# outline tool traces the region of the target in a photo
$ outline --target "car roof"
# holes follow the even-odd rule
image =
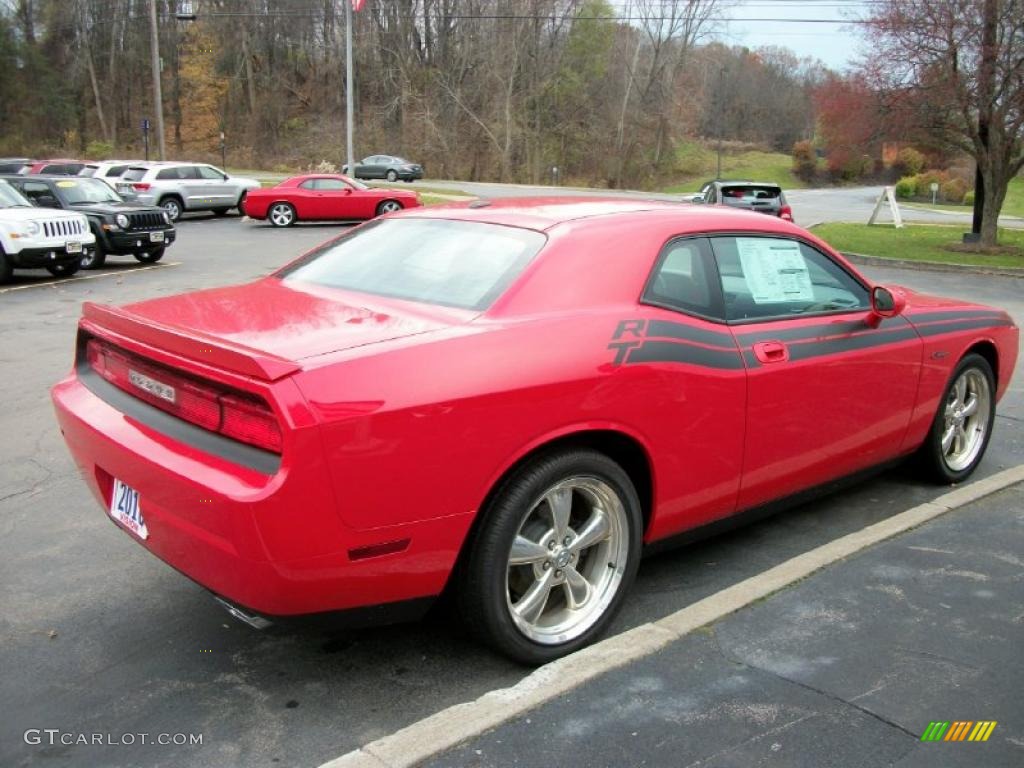
[[[798,229],[787,222],[758,213],[721,207],[689,206],[680,203],[654,200],[593,197],[538,197],[534,198],[506,198],[490,200],[478,200],[434,207],[419,207],[391,215],[397,218],[422,218],[473,221],[545,231],[562,224],[584,219],[622,217],[625,223],[633,223],[637,220],[671,220],[679,223],[678,231],[778,231],[791,232]]]
[[[718,181],[716,182],[719,186],[742,185],[782,187],[778,183],[774,182],[742,180],[730,180],[728,181]]]
[[[42,181],[54,183],[61,182],[90,181],[93,177],[68,176],[59,174],[37,174],[23,174],[19,175],[13,174],[4,174],[5,177],[14,178],[21,180]]]

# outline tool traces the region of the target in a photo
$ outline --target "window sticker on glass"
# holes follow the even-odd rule
[[[736,238],[737,251],[747,283],[750,289],[753,301],[758,304],[769,303],[813,301],[814,295],[807,265],[800,251],[799,242],[764,238]]]

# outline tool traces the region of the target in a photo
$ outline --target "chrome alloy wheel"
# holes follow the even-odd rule
[[[278,203],[271,206],[269,213],[269,219],[274,226],[281,227],[285,227],[289,226],[293,223],[295,216],[294,209],[289,205],[285,203]]]
[[[402,206],[397,202],[389,200],[381,203],[379,207],[379,211],[381,214],[385,214],[400,210],[402,209]]]
[[[968,367],[961,373],[949,391],[943,414],[944,424],[941,439],[941,447],[943,460],[949,469],[955,472],[961,471],[970,466],[984,446],[988,430],[992,396],[988,378],[978,368]]]
[[[579,476],[561,481],[544,492],[524,516],[509,552],[506,580],[506,599],[510,614],[517,627],[526,637],[540,644],[551,645],[567,642],[583,634],[600,619],[617,593],[625,572],[629,555],[629,530],[626,513],[620,498],[608,484],[595,478]]]

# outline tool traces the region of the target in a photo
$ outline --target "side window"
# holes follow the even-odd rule
[[[224,181],[223,174],[222,174],[214,168],[207,166],[199,166],[198,170],[201,178],[207,180]]]
[[[686,238],[671,241],[663,250],[648,281],[642,300],[646,303],[695,314],[714,319],[724,319],[721,296],[716,281],[711,250],[706,238]]]
[[[738,322],[812,314],[865,309],[869,306],[869,291],[842,268],[821,252],[797,240],[769,237],[732,236],[711,238],[724,298],[726,319]]]
[[[176,180],[180,178],[177,168],[164,168],[159,170],[156,176],[156,180]]]
[[[113,166],[106,172],[105,177],[118,177],[125,173],[127,166],[121,165],[117,166]]]
[[[47,185],[39,182],[26,182],[21,186],[20,190],[32,203],[38,205],[39,198],[46,197],[52,197],[52,193]]]
[[[303,189],[312,190],[317,189],[317,179],[308,179],[300,183],[299,187]]]
[[[181,166],[176,169],[179,179],[188,180],[194,180],[203,178],[200,174],[198,166]]]
[[[337,191],[349,189],[349,186],[339,179],[324,178],[316,180],[316,188],[320,190],[329,191]]]

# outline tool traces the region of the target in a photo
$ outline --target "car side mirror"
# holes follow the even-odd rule
[[[56,197],[49,195],[41,195],[36,198],[35,202],[39,207],[60,208],[60,205]]]
[[[897,316],[902,313],[906,305],[906,298],[903,292],[897,289],[890,289],[883,286],[874,286],[871,292],[871,315],[868,323],[875,327],[883,319]]]

